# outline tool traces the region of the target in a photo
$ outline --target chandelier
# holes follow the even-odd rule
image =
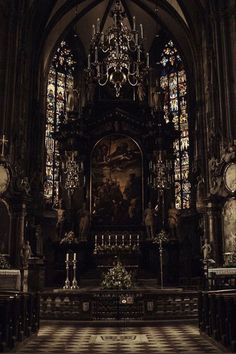
[[[116,93],[116,97],[119,97],[121,88],[127,83],[133,87],[138,86],[143,84],[143,81],[149,70],[149,52],[145,55],[143,43],[144,37],[143,27],[141,23],[137,31],[136,24],[135,17],[133,17],[133,25],[131,30],[125,25],[124,20],[127,16],[121,4],[120,0],[117,0],[111,13],[113,24],[107,29],[105,33],[100,31],[100,18],[97,19],[97,26],[93,25],[93,29],[92,38],[90,46],[90,51],[88,55],[88,68],[87,68],[89,80],[97,82],[100,86],[104,86],[108,84],[112,84]]]
[[[65,178],[64,185],[65,189],[67,190],[72,194],[74,193],[75,189],[79,188],[81,183],[81,178],[83,170],[83,162],[77,162],[76,160],[77,152],[73,151],[69,151],[71,152],[66,152],[66,160],[65,164],[63,164]]]

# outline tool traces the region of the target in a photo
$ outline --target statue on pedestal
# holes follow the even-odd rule
[[[88,209],[86,208],[86,204],[84,203],[82,208],[79,213],[80,218],[79,223],[79,231],[80,239],[82,240],[86,240],[88,231],[90,226],[90,213]]]
[[[175,208],[174,203],[171,203],[171,207],[168,211],[168,221],[170,233],[170,238],[173,239],[177,239],[177,227],[179,223],[180,210],[179,212],[179,210]]]
[[[203,255],[203,260],[206,261],[209,259],[212,249],[211,245],[208,242],[207,238],[205,238],[204,243],[204,244],[201,248]]]
[[[64,227],[65,215],[65,211],[62,206],[62,199],[59,199],[58,202],[58,206],[56,208],[52,208],[56,211],[57,215],[57,221],[56,226],[59,240],[60,239],[61,239],[63,235]]]
[[[151,202],[149,202],[147,207],[144,212],[144,223],[146,227],[146,231],[147,233],[148,239],[153,239],[154,237],[154,209],[152,207]]]
[[[29,257],[30,258],[32,254],[32,252],[31,247],[29,243],[29,241],[26,241],[22,246],[21,250],[20,251],[21,263],[23,268],[28,268]]]

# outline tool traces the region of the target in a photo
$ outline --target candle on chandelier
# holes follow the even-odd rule
[[[69,253],[66,253],[66,260],[68,263],[69,259]]]
[[[139,63],[140,61],[140,57],[141,53],[140,46],[138,46],[138,59],[137,57],[138,61]]]
[[[136,27],[135,16],[133,16],[133,31],[137,30],[136,29]]]
[[[102,247],[104,244],[104,235],[102,235]]]
[[[98,49],[99,48],[95,47],[95,62],[99,61],[98,60]]]
[[[90,58],[91,58],[89,53],[88,58],[88,69],[92,68],[91,67],[91,62]]]
[[[97,18],[97,33],[101,32],[100,31],[100,18]]]
[[[118,15],[114,14],[114,22],[115,28],[117,25],[117,16]]]
[[[95,25],[93,23],[92,27],[92,31],[93,35],[94,36],[96,32],[95,29]]]
[[[105,43],[104,42],[104,34],[105,33],[101,32],[101,44]]]
[[[74,253],[73,256],[73,260],[76,261],[76,253]]]
[[[149,58],[149,53],[147,53],[146,56],[146,64],[148,68],[150,63]]]
[[[140,24],[140,34],[142,40],[144,37],[143,26],[144,25]]]

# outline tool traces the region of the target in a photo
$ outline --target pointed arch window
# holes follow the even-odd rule
[[[59,155],[59,151],[57,142],[54,138],[54,134],[58,129],[61,117],[65,115],[66,111],[66,93],[68,88],[74,86],[74,78],[73,74],[76,62],[72,52],[65,41],[62,41],[56,51],[52,60],[49,70],[47,86],[46,126],[45,133],[46,166],[44,189],[44,196],[47,204],[54,204],[58,202],[59,188],[60,164]]]
[[[191,186],[189,180],[189,137],[188,118],[187,95],[187,87],[186,74],[182,60],[172,40],[170,40],[165,46],[161,55],[161,60],[160,85],[164,92],[164,116],[167,123],[169,120],[170,114],[172,115],[175,128],[179,131],[179,138],[173,144],[175,159],[174,165],[175,187],[175,200],[176,208],[181,209],[189,208],[190,204],[190,192]]]

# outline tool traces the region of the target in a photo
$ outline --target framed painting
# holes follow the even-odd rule
[[[97,142],[93,149],[91,156],[91,204],[90,204],[93,226],[116,226],[120,227],[129,226],[138,226],[142,222],[143,204],[143,174],[142,167],[143,163],[142,153],[140,148],[136,142],[128,136],[113,134],[103,138]]]

